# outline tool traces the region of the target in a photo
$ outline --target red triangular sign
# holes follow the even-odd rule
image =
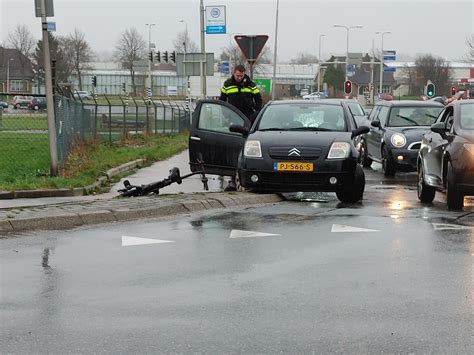
[[[245,35],[235,35],[234,38],[242,52],[247,61],[252,62],[256,62],[260,56],[263,48],[268,39],[268,35],[255,35],[251,36]]]

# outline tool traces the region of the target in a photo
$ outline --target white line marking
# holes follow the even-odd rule
[[[352,232],[379,232],[379,230],[377,230],[362,228],[344,225],[334,224],[332,226],[331,232],[335,233]]]
[[[129,246],[144,245],[151,244],[168,243],[172,243],[176,241],[173,241],[163,240],[144,238],[127,236],[122,236],[122,246]]]
[[[255,237],[274,236],[282,236],[279,234],[266,233],[253,231],[236,230],[232,230],[230,236],[230,238],[251,238]]]
[[[457,225],[453,224],[439,223],[432,223],[433,226],[435,230],[459,230],[470,229],[474,229],[474,227],[470,226]]]

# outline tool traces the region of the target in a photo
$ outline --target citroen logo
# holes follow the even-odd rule
[[[288,156],[297,155],[295,156],[300,156],[300,150],[297,149],[297,148],[293,148],[288,151]]]

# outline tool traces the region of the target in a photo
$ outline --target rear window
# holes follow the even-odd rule
[[[469,130],[474,130],[474,104],[463,104],[462,106],[461,104],[460,120],[460,124],[461,128]]]
[[[262,115],[258,125],[258,130],[269,130],[273,129],[290,130],[301,130],[310,129],[329,131],[347,131],[344,113],[342,106],[334,105],[294,104],[281,104],[277,105],[269,105]]]
[[[416,126],[431,126],[436,120],[443,107],[432,107],[414,106],[412,107],[392,107],[387,125],[391,127]]]

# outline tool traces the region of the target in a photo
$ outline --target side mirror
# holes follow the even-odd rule
[[[380,128],[381,126],[380,122],[379,120],[375,120],[371,122],[371,126]]]
[[[445,123],[441,122],[439,122],[434,124],[429,128],[434,132],[440,134],[443,139],[446,139],[447,136],[446,133]]]
[[[368,133],[370,131],[369,127],[365,126],[361,126],[356,129],[352,131],[351,138],[351,139],[357,136]]]
[[[239,125],[232,124],[229,128],[229,131],[239,133],[243,135],[243,137],[247,137],[249,133],[249,129],[246,128],[246,127]]]

